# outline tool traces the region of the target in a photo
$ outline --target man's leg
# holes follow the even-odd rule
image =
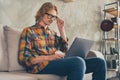
[[[61,76],[67,76],[67,80],[83,80],[84,75],[86,70],[85,62],[82,58],[78,57],[72,57],[68,58],[60,59],[52,61],[47,65],[49,66],[46,66],[43,70],[38,73],[40,74],[53,74]]]
[[[88,58],[90,59],[85,59],[86,65],[86,73],[88,73],[92,72],[93,73],[92,76],[92,80],[106,80],[106,64],[105,60],[104,60],[100,58]]]

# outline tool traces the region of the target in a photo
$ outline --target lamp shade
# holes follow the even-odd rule
[[[101,23],[100,28],[101,26],[101,30],[105,31],[109,31],[112,30],[114,23],[110,20],[106,19],[108,20],[103,20]]]

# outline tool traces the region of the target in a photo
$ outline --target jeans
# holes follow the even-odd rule
[[[83,78],[85,73],[92,73],[90,72],[94,73],[92,75],[92,80],[106,80],[106,63],[103,59],[99,58],[94,58],[84,59],[80,57],[75,56],[77,57],[70,57],[62,59],[59,59],[51,61],[50,62],[45,68],[38,73],[39,74],[54,74],[60,76],[67,76],[67,80],[84,80]]]

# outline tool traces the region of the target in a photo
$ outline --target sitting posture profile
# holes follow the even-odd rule
[[[106,64],[104,60],[100,58],[94,58],[84,59],[80,57],[77,56],[69,57],[64,58],[65,55],[67,50],[68,50],[68,40],[66,37],[65,31],[64,28],[64,21],[59,17],[57,7],[50,2],[45,2],[40,8],[36,14],[35,18],[36,22],[34,25],[30,26],[25,28],[22,33],[20,39],[18,57],[19,63],[24,67],[25,67],[27,72],[37,74],[52,74],[60,76],[67,76],[67,80],[84,80],[84,74],[93,72],[92,73],[92,80],[106,80]],[[57,26],[60,34],[60,36],[57,35],[57,33],[49,28],[50,24],[54,21],[56,21]]]

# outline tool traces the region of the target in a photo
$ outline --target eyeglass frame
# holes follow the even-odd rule
[[[51,14],[47,13],[44,14],[46,14],[48,19],[51,19],[56,20],[57,18],[58,17]]]

